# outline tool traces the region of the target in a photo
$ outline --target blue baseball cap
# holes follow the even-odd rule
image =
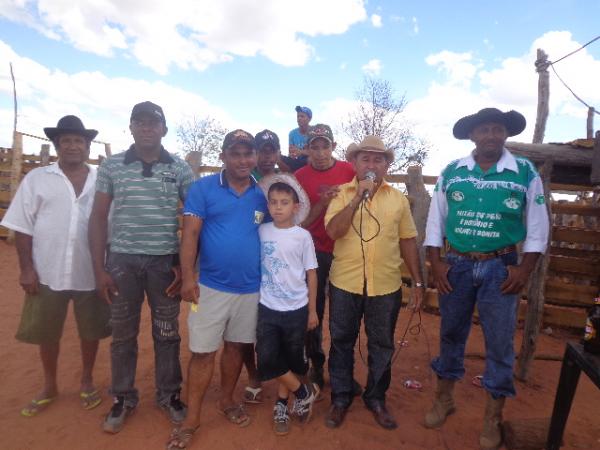
[[[297,106],[296,105],[295,110],[297,113],[301,113],[300,112],[305,114],[310,118],[308,119],[312,119],[312,113],[311,109],[305,106]]]

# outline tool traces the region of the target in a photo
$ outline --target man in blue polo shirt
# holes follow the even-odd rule
[[[203,398],[212,378],[216,353],[224,340],[224,347],[221,359],[221,397],[218,404],[219,410],[230,422],[242,427],[251,422],[242,405],[233,401],[233,392],[241,370],[244,345],[255,342],[257,313],[260,285],[260,245],[258,229],[267,212],[267,203],[263,193],[250,174],[257,160],[253,135],[242,130],[236,130],[227,134],[223,143],[221,157],[225,167],[221,173],[201,178],[190,189],[185,203],[181,252],[182,282],[182,299],[193,304],[188,319],[189,343],[192,354],[188,370],[187,387],[189,406],[187,418],[182,425],[170,438],[169,448],[186,447],[200,423],[200,415]],[[196,278],[195,260],[198,252],[200,277]]]
[[[514,352],[513,337],[515,329],[518,295],[525,285],[539,256],[546,251],[549,229],[549,221],[541,179],[532,163],[525,158],[513,156],[504,146],[506,138],[522,133],[526,124],[525,118],[516,111],[503,112],[494,108],[486,108],[473,115],[464,117],[455,124],[453,131],[455,138],[474,141],[475,148],[469,156],[454,161],[445,168],[437,182],[431,203],[424,244],[428,249],[434,283],[440,294],[441,329],[440,334],[440,354],[431,365],[438,378],[436,397],[432,408],[425,417],[425,427],[438,428],[455,409],[452,393],[456,381],[464,375],[464,353],[474,307],[477,306],[486,346],[486,365],[482,383],[488,395],[479,447],[486,449],[497,449],[501,443],[500,425],[505,398],[514,396],[513,373]],[[516,245],[523,240],[523,254],[519,263]],[[447,244],[445,260],[439,256],[445,240]]]

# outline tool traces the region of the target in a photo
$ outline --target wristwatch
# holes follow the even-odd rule
[[[422,288],[425,287],[424,283],[422,282],[418,282],[414,283],[414,286],[418,288]]]

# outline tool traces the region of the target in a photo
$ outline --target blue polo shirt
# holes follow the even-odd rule
[[[267,214],[267,202],[261,188],[252,180],[251,186],[241,195],[229,187],[223,171],[221,173],[204,177],[196,181],[189,189],[184,208],[184,215],[194,215],[203,219],[203,223],[199,243],[199,263],[200,271],[199,282],[208,287],[224,292],[240,294],[259,292],[261,279],[260,264],[260,244],[258,228]]]

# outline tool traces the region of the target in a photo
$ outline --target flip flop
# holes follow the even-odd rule
[[[20,412],[22,416],[27,417],[33,417],[44,410],[54,401],[56,397],[49,397],[51,398],[39,399],[34,399],[25,407]]]
[[[483,380],[483,376],[481,375],[477,375],[472,378],[471,383],[475,386],[479,388],[482,388],[483,386],[482,382]]]
[[[230,422],[242,428],[247,426],[250,424],[251,420],[244,408],[243,404],[236,404],[223,409],[217,407],[218,412],[222,415],[226,417]]]
[[[100,395],[97,389],[93,391],[89,392],[80,391],[80,399],[83,409],[88,410],[94,409],[96,407],[102,402],[102,398]]]
[[[251,404],[261,404],[263,401],[261,395],[262,391],[262,387],[253,388],[248,385],[245,389],[243,396],[243,402]]]

